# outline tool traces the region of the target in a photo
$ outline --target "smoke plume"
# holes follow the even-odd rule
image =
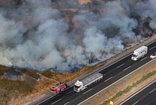
[[[0,56],[1,60],[0,63],[7,66],[13,66],[29,68],[35,70],[41,70],[50,69],[51,71],[63,73],[64,72],[72,72],[77,70],[87,65],[97,63],[107,59],[107,55],[114,54],[124,50],[126,44],[133,43],[148,36],[144,35],[152,32],[156,29],[156,13],[155,0],[134,0],[106,1],[97,2],[92,4],[94,9],[90,6],[91,4],[86,4],[81,7],[80,3],[76,0],[69,3],[63,8],[81,8],[81,11],[76,12],[72,14],[68,14],[62,11],[62,7],[65,3],[58,0],[57,1],[53,0],[50,2],[40,1],[36,0],[34,3],[30,0],[30,2],[18,1],[11,2],[1,6],[0,11]],[[98,11],[102,11],[102,13],[98,13],[93,11],[96,7]],[[72,3],[77,6],[72,7]],[[0,0],[1,4],[5,1]],[[87,6],[89,10],[85,10]],[[54,5],[54,3],[59,5]]]

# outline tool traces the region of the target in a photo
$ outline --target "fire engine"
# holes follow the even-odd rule
[[[59,93],[65,90],[66,87],[67,89],[67,85],[64,83],[60,83],[56,85],[51,87],[50,90],[51,92],[55,94],[58,93]]]

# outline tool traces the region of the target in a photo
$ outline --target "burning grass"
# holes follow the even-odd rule
[[[1,76],[5,73],[8,68],[4,66],[0,65],[0,76]]]
[[[98,67],[102,65],[102,64],[106,64],[105,63],[105,62],[98,64],[97,64],[93,66],[87,66],[80,70],[76,72],[72,73],[68,73],[66,72],[62,74],[57,73],[53,73],[49,71],[51,70],[46,70],[40,73],[43,75],[49,78],[56,80],[60,82],[67,82],[83,74],[88,73],[88,72],[93,70],[93,69]]]
[[[41,77],[37,74],[37,71],[33,71],[26,68],[23,68],[19,70],[21,72],[33,78],[38,79]]]

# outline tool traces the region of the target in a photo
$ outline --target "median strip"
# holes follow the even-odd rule
[[[125,97],[129,97],[129,93],[133,86],[133,91],[132,91],[133,93],[135,88],[136,89],[135,85],[136,86],[138,86],[139,83],[139,86],[146,83],[147,84],[150,79],[156,79],[156,68],[155,64],[156,66],[156,61],[152,60],[148,65],[146,64],[144,65],[147,65],[142,68],[140,67],[138,71],[135,73],[129,76],[121,81],[117,84],[112,87],[108,88],[110,89],[105,89],[105,90],[103,93],[101,90],[101,93],[86,103],[84,104],[87,105],[91,105],[95,104],[98,105],[102,103],[102,105],[108,105],[110,100],[112,100],[112,98],[115,104],[119,104],[121,101],[125,100]],[[121,96],[122,94],[123,96],[124,93],[124,97],[122,96],[122,99]],[[125,91],[129,92],[128,93],[128,96],[127,93]],[[103,103],[108,103],[106,104]],[[120,99],[119,97],[120,95]]]
[[[111,99],[113,101],[114,100],[125,93],[129,92],[132,88],[136,86],[142,82],[155,74],[156,74],[156,70],[152,72],[151,72],[146,75],[145,75],[139,80],[135,82],[131,85],[127,87],[127,88],[122,91],[119,92],[114,96],[110,99],[108,99],[108,100],[103,102],[101,105],[108,105],[106,104],[110,102]],[[145,88],[141,89],[140,91],[144,89]],[[132,97],[131,95],[130,99]],[[119,104],[122,105],[122,104],[123,103]],[[154,80],[154,82],[155,82],[155,81]],[[136,92],[136,94],[137,94],[137,93]],[[134,95],[135,95],[135,94],[134,93]],[[129,99],[129,98],[128,97],[128,99]]]

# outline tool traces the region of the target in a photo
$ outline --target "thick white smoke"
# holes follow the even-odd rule
[[[102,9],[103,13],[102,15],[92,12],[80,12],[74,15],[71,21],[73,25],[72,28],[69,24],[71,24],[67,18],[63,16],[61,12],[53,8],[52,4],[41,5],[42,3],[38,1],[37,3],[27,2],[26,4],[15,9],[10,9],[6,7],[1,8],[0,21],[0,49],[1,57],[6,57],[5,62],[0,61],[1,64],[10,66],[10,65],[14,66],[23,67],[39,70],[51,69],[53,71],[62,73],[66,71],[70,72],[79,69],[84,66],[93,63],[105,60],[108,54],[114,54],[119,52],[124,49],[124,44],[129,43],[135,42],[139,39],[143,38],[143,36],[135,34],[134,29],[137,29],[139,25],[145,22],[149,22],[149,26],[152,30],[156,28],[156,19],[154,18],[156,14],[156,8],[154,5],[155,0],[140,1],[132,0],[121,0],[121,2],[115,1],[109,1],[102,4]],[[145,30],[141,30],[142,32]],[[131,7],[134,6],[134,8]]]

